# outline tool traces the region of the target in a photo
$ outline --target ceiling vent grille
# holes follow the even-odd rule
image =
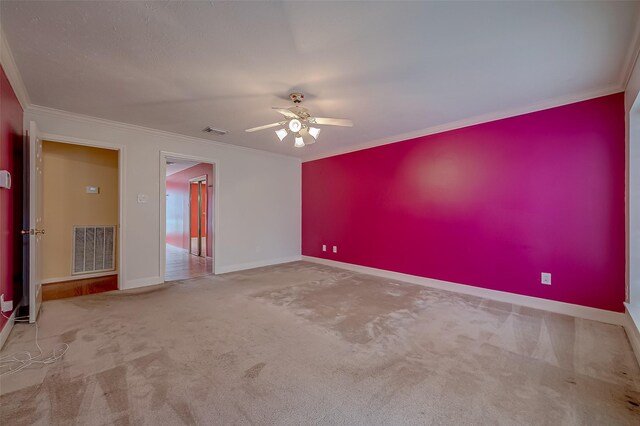
[[[214,134],[220,136],[222,136],[228,133],[228,131],[214,128],[209,126],[206,126],[202,131],[206,133],[209,133]]]

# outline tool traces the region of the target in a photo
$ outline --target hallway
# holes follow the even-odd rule
[[[213,273],[213,259],[210,257],[204,258],[189,254],[188,250],[167,244],[166,247],[166,266],[165,281],[172,281],[192,278],[204,276]]]

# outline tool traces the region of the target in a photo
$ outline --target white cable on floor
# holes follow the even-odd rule
[[[51,364],[62,358],[69,348],[69,345],[65,343],[61,343],[54,348],[51,356],[43,359],[39,359],[44,355],[43,351],[38,342],[38,324],[36,320],[35,324],[35,342],[39,351],[39,355],[33,356],[29,351],[22,351],[0,357],[0,369],[10,367],[7,371],[0,372],[0,377],[18,372],[34,364]],[[20,317],[13,320],[16,322],[28,322],[28,317]],[[2,316],[9,319],[3,312]]]

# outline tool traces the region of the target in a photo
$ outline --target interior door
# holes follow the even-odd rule
[[[198,182],[189,182],[189,190],[190,194],[189,197],[190,201],[189,212],[190,216],[189,220],[190,226],[190,254],[198,256],[200,252],[199,247],[200,224],[199,219],[199,186]]]
[[[206,231],[207,225],[207,201],[206,197],[207,191],[207,184],[206,179],[194,179],[190,182],[189,197],[190,203],[189,207],[190,223],[190,254],[206,258],[206,241],[207,235]]]
[[[201,181],[199,187],[199,198],[200,220],[200,254],[199,254],[202,258],[207,256],[207,192],[207,181]]]
[[[43,220],[43,188],[42,159],[42,142],[38,135],[38,130],[35,121],[30,121],[29,144],[29,154],[30,158],[29,167],[29,187],[30,209],[29,214],[31,227],[28,231],[30,241],[29,248],[29,321],[32,323],[36,321],[42,300],[41,281],[42,281],[41,242],[44,232],[42,228]]]

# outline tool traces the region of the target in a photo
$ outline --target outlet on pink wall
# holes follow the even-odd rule
[[[615,311],[623,311],[625,292],[625,139],[624,95],[620,93],[573,104],[305,163],[302,167],[302,251],[304,255],[327,258],[354,264]],[[553,273],[553,285],[541,285],[541,272]],[[322,244],[339,246],[338,253],[322,250]]]

